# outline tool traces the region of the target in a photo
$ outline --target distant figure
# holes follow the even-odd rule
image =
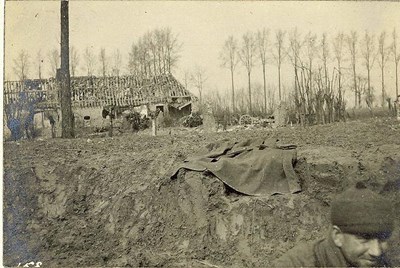
[[[21,121],[23,125],[27,139],[30,139],[34,138],[35,134],[34,125],[34,118],[35,112],[34,103],[32,102],[26,102],[28,103],[24,104],[22,110],[20,111],[20,115]]]
[[[21,122],[16,118],[11,118],[7,120],[7,127],[10,129],[11,133],[11,137],[13,141],[16,141],[20,139],[21,137]]]
[[[15,102],[6,105],[5,113],[7,122],[7,126],[11,132],[11,137],[13,141],[18,141],[21,137],[21,123],[17,115],[18,113],[18,107]]]
[[[390,265],[385,253],[388,248],[388,240],[391,235],[394,228],[394,214],[392,204],[381,196],[359,185],[354,188],[348,189],[336,198],[331,205],[331,226],[326,237],[313,243],[296,246],[274,262],[274,266],[279,267],[389,267]]]
[[[35,110],[34,101],[29,101],[23,94],[20,99],[6,105],[6,111],[7,127],[10,129],[12,138],[15,141],[23,138],[25,132],[27,138],[30,139],[34,137],[34,120]]]
[[[26,92],[20,92],[17,99],[11,104],[13,111],[10,115],[10,120],[12,117],[15,124],[18,120],[20,124],[20,130],[21,132],[19,138],[23,138],[24,131],[28,139],[34,138],[35,131],[34,130],[34,125],[35,105],[35,101],[30,99],[29,98]],[[16,124],[13,125],[16,127]]]
[[[45,117],[49,120],[51,127],[52,138],[55,138],[56,136],[56,122],[59,121],[59,115],[57,110],[56,109],[54,110],[46,110],[45,113]]]

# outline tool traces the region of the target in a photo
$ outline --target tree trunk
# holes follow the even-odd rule
[[[372,94],[371,90],[370,77],[370,67],[368,66],[367,74],[368,84],[368,96],[369,102],[368,100],[369,106],[369,108],[372,109],[373,105],[373,99],[371,94]]]
[[[398,84],[398,65],[396,62],[395,71],[396,86],[396,99],[398,95],[399,95]]]
[[[251,74],[252,73],[248,72],[248,85],[249,101],[249,114],[252,114],[252,106],[251,91]]]
[[[280,103],[282,98],[281,95],[281,67],[279,62],[278,65],[278,81],[279,97],[279,101]]]
[[[357,88],[357,80],[356,73],[355,64],[353,64],[353,75],[354,83],[355,99],[355,106],[354,106],[356,109],[357,105],[357,96],[358,98],[357,91],[358,91]]]
[[[297,66],[296,68],[297,64],[297,61],[295,61],[294,71],[295,77],[295,82],[294,86],[295,90],[295,98],[297,101],[298,97],[298,89],[297,87],[298,81]]]
[[[264,112],[266,115],[267,111],[267,99],[266,84],[266,68],[264,63],[263,65],[263,83],[264,89],[263,87],[264,91]]]
[[[234,81],[234,71],[232,67],[231,70],[231,77],[232,93],[232,112],[235,113],[235,96]]]
[[[295,105],[296,111],[298,118],[297,118],[300,124],[303,126],[303,124],[301,116],[302,111],[301,107],[301,103],[299,91],[299,87],[300,87],[299,83],[297,65],[297,58],[295,57],[294,71],[295,75],[295,85],[294,83],[295,91]]]
[[[63,0],[61,3],[61,103],[62,125],[62,138],[74,138],[74,119],[72,111],[71,98],[70,82],[69,63],[69,26],[68,1]]]
[[[384,69],[382,65],[381,71],[382,85],[382,107],[385,107],[385,97],[386,93],[385,95],[384,79]]]

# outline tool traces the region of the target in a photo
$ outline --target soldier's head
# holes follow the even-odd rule
[[[388,240],[392,233],[394,226],[394,218],[393,207],[390,201],[358,184],[356,187],[347,190],[336,197],[331,206],[332,239],[335,244],[342,252],[346,260],[351,266],[362,267],[369,267],[376,266],[381,263],[385,252],[388,248]]]

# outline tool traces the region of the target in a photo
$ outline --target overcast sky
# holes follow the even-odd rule
[[[340,31],[347,33],[355,29],[361,35],[367,30],[378,35],[385,29],[388,33],[387,44],[391,43],[391,33],[395,27],[400,36],[400,4],[396,2],[314,2],[244,2],[236,1],[232,2],[176,1],[171,2],[161,1],[154,2],[142,1],[70,1],[70,45],[76,47],[81,54],[87,46],[92,47],[97,55],[103,46],[109,55],[118,47],[122,53],[124,66],[128,61],[128,53],[133,42],[148,31],[158,28],[169,27],[182,44],[181,56],[174,75],[182,80],[184,71],[190,71],[197,65],[206,69],[208,80],[205,89],[210,91],[216,88],[222,91],[230,89],[230,75],[228,70],[220,67],[221,62],[218,57],[224,42],[231,34],[239,39],[246,32],[260,30],[264,27],[270,29],[271,33],[279,29],[290,31],[296,26],[303,35],[311,31],[320,37],[324,31],[331,37]],[[60,31],[60,1],[7,1],[5,12],[5,80],[16,79],[12,69],[13,60],[22,48],[31,55],[31,60],[35,62],[37,53],[40,48],[44,54],[55,48],[59,49]],[[248,80],[243,67],[239,67],[235,80],[238,87],[245,87]],[[277,85],[277,73],[275,65],[271,63],[267,68],[268,80],[271,85]],[[394,92],[393,82],[394,72],[390,61],[387,70],[387,80],[389,91]],[[287,71],[283,76],[283,82],[286,87],[290,87],[293,79],[292,74]],[[380,89],[379,72],[377,65],[374,74],[374,86]],[[260,67],[254,70],[254,82],[262,83]],[[32,66],[29,77],[37,78],[37,71]],[[45,57],[45,75],[49,75],[47,57]],[[285,68],[290,68],[287,62]]]

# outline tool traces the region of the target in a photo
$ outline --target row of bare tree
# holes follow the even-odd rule
[[[389,60],[393,63],[396,85],[396,97],[399,93],[398,86],[398,66],[400,59],[400,53],[397,48],[397,34],[395,28],[392,32],[390,45],[387,39],[387,32],[382,32],[378,38],[367,31],[361,36],[355,30],[347,34],[340,32],[331,38],[326,33],[320,37],[310,32],[303,36],[296,28],[289,32],[276,30],[271,38],[270,30],[265,28],[256,32],[247,32],[239,39],[229,35],[224,44],[220,56],[222,66],[229,69],[231,76],[231,107],[234,112],[237,108],[234,79],[236,69],[240,62],[246,71],[248,83],[248,113],[253,114],[252,84],[251,79],[255,65],[261,66],[263,78],[263,111],[267,112],[268,100],[267,84],[273,79],[267,79],[266,68],[267,64],[275,65],[278,73],[277,78],[279,103],[283,100],[281,77],[282,63],[287,62],[293,67],[293,100],[299,114],[315,114],[318,121],[326,120],[322,116],[320,109],[329,109],[329,121],[334,120],[334,116],[341,116],[344,103],[344,93],[346,88],[351,89],[354,94],[356,107],[361,105],[363,98],[370,109],[373,105],[374,99],[374,90],[371,84],[371,72],[376,61],[381,71],[381,93],[380,103],[383,107],[387,99],[385,80],[385,69]],[[338,111],[334,113],[331,107],[337,107]]]
[[[169,28],[152,30],[145,34],[132,44],[131,50],[129,53],[128,60],[124,68],[123,57],[120,50],[116,49],[109,55],[104,47],[101,48],[97,55],[92,47],[86,47],[82,54],[73,46],[70,49],[70,71],[72,77],[77,76],[79,70],[85,75],[90,76],[94,75],[103,76],[120,76],[124,70],[132,75],[143,77],[148,77],[171,72],[176,65],[179,58],[179,53],[182,45],[178,42],[177,36],[173,34]],[[60,54],[59,49],[54,49],[44,55],[40,49],[34,59],[25,50],[21,50],[18,55],[14,60],[13,71],[20,80],[24,80],[30,77],[33,77],[41,79],[45,76],[55,77],[57,70],[60,66]],[[47,65],[48,74],[44,76],[44,65]]]
[[[76,48],[73,45],[70,49],[70,70],[71,76],[76,76],[80,66],[84,74],[89,76],[95,75],[96,66],[99,64],[98,74],[103,75],[113,74],[118,74],[122,67],[122,57],[119,49],[115,50],[113,56],[107,57],[105,48],[101,48],[97,58],[92,48],[88,47],[85,49],[81,58]],[[56,77],[57,69],[60,68],[60,53],[58,49],[53,49],[44,56],[41,50],[37,54],[35,59],[32,59],[31,55],[24,50],[21,50],[14,62],[13,70],[18,79],[22,81],[32,77],[40,79],[47,76]],[[48,74],[44,74],[44,65],[47,65]],[[112,70],[108,70],[110,66]]]
[[[394,63],[396,86],[396,95],[398,95],[398,64],[400,60],[400,53],[397,49],[397,36],[395,28],[389,41],[386,32],[382,32],[378,38],[367,31],[361,36],[357,32],[339,33],[332,37],[325,34],[319,37],[311,32],[303,35],[296,29],[286,32],[279,29],[272,34],[270,30],[265,28],[254,32],[247,32],[240,39],[230,36],[225,41],[220,56],[222,66],[229,69],[231,76],[230,106],[233,111],[244,110],[251,114],[265,113],[286,98],[281,80],[282,64],[290,65],[293,70],[293,84],[289,98],[298,115],[314,114],[318,120],[322,121],[341,116],[344,104],[344,95],[346,90],[351,90],[354,94],[355,106],[361,106],[363,99],[370,109],[374,104],[374,90],[371,84],[371,73],[377,61],[381,72],[381,97],[380,102],[383,107],[387,98],[385,80],[385,70],[390,62]],[[97,57],[92,47],[86,47],[81,56],[73,46],[70,50],[70,68],[72,76],[76,76],[79,67],[88,76],[96,74],[100,76],[112,75],[117,77],[124,71],[139,77],[147,77],[172,71],[178,62],[181,45],[169,28],[149,31],[132,44],[127,63],[123,66],[121,53],[117,48],[111,56],[107,55],[105,48],[101,48]],[[200,101],[202,101],[204,85],[207,80],[204,68],[196,67],[192,73],[185,72],[184,83],[187,88],[189,83],[198,90]],[[14,62],[14,71],[22,81],[26,79],[32,65],[30,56],[22,50],[18,57]],[[235,92],[235,82],[236,69],[240,63],[246,71],[248,83],[246,95],[241,88]],[[60,60],[58,49],[46,53],[51,76],[55,76]],[[252,76],[260,65],[262,70],[263,82],[261,95],[257,83],[252,82]],[[37,54],[35,67],[38,79],[42,77],[44,61],[40,50]],[[277,77],[268,76],[266,65],[274,65],[277,69]],[[267,84],[277,84],[277,104],[273,99],[275,92],[270,91],[275,88]],[[322,116],[321,110],[327,110],[328,116]],[[335,106],[337,111],[331,111]]]
[[[148,77],[166,73],[170,73],[175,66],[179,58],[179,53],[182,45],[178,41],[177,36],[174,35],[168,27],[164,29],[157,29],[147,33],[139,39],[137,43],[132,44],[131,50],[129,54],[129,59],[128,68],[131,75],[143,77]]]

